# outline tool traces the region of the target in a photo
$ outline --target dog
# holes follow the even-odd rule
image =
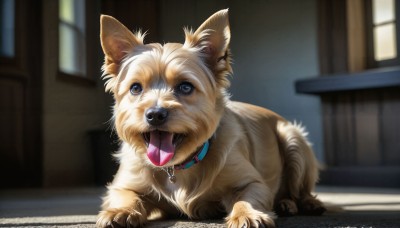
[[[119,162],[119,168],[103,199],[102,209],[98,214],[97,227],[111,227],[118,226],[143,227],[151,214],[157,213],[162,218],[175,218],[204,219],[225,218],[228,227],[275,227],[275,215],[321,215],[325,210],[324,205],[311,193],[319,176],[318,164],[303,127],[295,123],[291,123],[272,111],[249,104],[231,101],[227,90],[230,84],[228,79],[231,74],[230,30],[227,10],[221,10],[209,17],[196,31],[185,29],[185,43],[144,44],[145,33],[133,33],[113,17],[101,15],[101,43],[105,58],[103,68],[106,90],[113,94],[115,101],[112,120],[122,145],[115,156]]]

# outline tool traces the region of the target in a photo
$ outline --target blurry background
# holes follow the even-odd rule
[[[307,127],[316,155],[325,168],[321,175],[321,183],[335,185],[400,187],[400,110],[399,25],[400,5],[394,0],[254,0],[250,1],[230,0],[39,0],[0,0],[0,188],[31,187],[61,187],[103,185],[110,180],[116,166],[110,155],[117,147],[116,139],[111,133],[108,120],[111,116],[112,96],[105,93],[100,69],[103,61],[99,38],[99,14],[113,15],[130,29],[148,31],[146,42],[184,42],[183,26],[196,28],[213,13],[221,9],[229,8],[232,37],[231,46],[233,56],[232,99],[251,103],[271,109],[292,121],[302,122]]]

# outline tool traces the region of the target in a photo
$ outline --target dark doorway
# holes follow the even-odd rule
[[[40,0],[27,1],[17,0],[0,0],[0,7],[2,20],[0,20],[1,27],[0,66],[0,164],[0,188],[31,187],[41,185],[41,140],[41,130],[42,62],[42,17],[41,10],[42,6]]]

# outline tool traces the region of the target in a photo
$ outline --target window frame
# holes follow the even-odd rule
[[[374,28],[373,17],[372,0],[366,0],[365,9],[366,15],[365,13],[366,31],[366,43],[367,55],[366,57],[367,69],[379,68],[383,67],[400,66],[400,18],[399,20],[400,14],[400,4],[395,0],[394,0],[395,8],[395,21],[396,49],[397,53],[396,58],[378,61],[375,60],[374,43],[374,33],[373,35]]]
[[[85,75],[68,73],[64,72],[60,69],[59,48],[60,34],[59,26],[60,20],[59,15],[60,17],[59,6],[59,1],[57,0],[57,22],[58,20],[57,27],[58,27],[57,34],[57,43],[58,41],[57,50],[57,79],[64,82],[69,83],[86,86],[96,86],[96,81],[93,73],[89,66],[95,61],[90,53],[96,52],[96,48],[94,46],[95,42],[90,43],[89,41],[93,35],[90,31],[94,30],[90,28],[92,19],[95,15],[91,10],[89,10],[92,5],[92,0],[85,0],[85,8],[84,12],[85,24],[84,22],[85,27],[84,32],[85,30],[85,42],[84,40],[85,47],[86,57],[85,55],[86,63],[86,70]]]

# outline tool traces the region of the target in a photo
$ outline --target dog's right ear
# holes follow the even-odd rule
[[[116,19],[110,16],[106,15],[101,15],[100,22],[100,34],[101,44],[103,51],[105,55],[105,61],[104,70],[106,74],[112,75],[116,75],[118,70],[119,65],[125,56],[132,51],[135,46],[143,44],[143,36],[136,36],[128,29]]]
[[[114,63],[119,64],[124,57],[137,45],[143,44],[142,39],[138,38],[122,24],[119,21],[112,17],[107,15],[101,15],[100,24],[100,35],[102,48],[104,53],[108,59]]]

